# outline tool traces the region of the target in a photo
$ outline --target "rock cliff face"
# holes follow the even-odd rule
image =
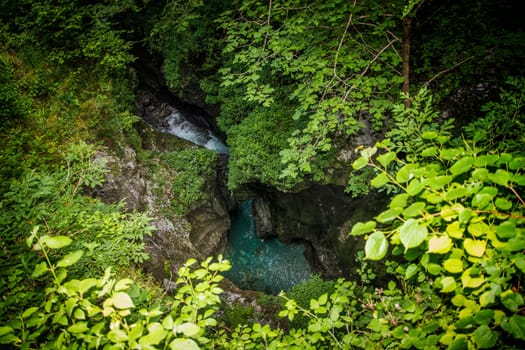
[[[171,185],[177,176],[177,172],[161,159],[160,155],[164,152],[173,152],[197,147],[193,144],[166,133],[159,132],[152,124],[166,117],[171,111],[167,102],[159,100],[151,93],[143,91],[138,93],[138,112],[148,123],[141,121],[137,126],[138,133],[130,138],[130,145],[121,145],[117,151],[101,152],[100,157],[106,158],[109,171],[104,185],[93,193],[104,201],[113,203],[124,201],[126,210],[146,212],[153,219],[152,223],[156,228],[152,236],[146,239],[147,251],[151,257],[144,267],[160,280],[168,278],[183,263],[189,258],[204,258],[210,255],[216,255],[223,249],[230,224],[229,211],[234,203],[225,190],[225,157],[219,157],[214,169],[207,172],[200,200],[192,206],[185,216],[178,215],[171,206],[171,202],[176,195]]]
[[[355,264],[355,253],[364,246],[361,240],[357,240],[347,234],[356,222],[368,220],[380,211],[386,204],[386,198],[376,193],[360,198],[354,199],[344,192],[344,187],[332,185],[316,185],[297,193],[267,192],[263,194],[254,203],[257,231],[259,236],[277,235],[282,241],[304,240],[308,242],[311,248],[308,257],[318,271],[328,277],[353,276],[352,268]]]

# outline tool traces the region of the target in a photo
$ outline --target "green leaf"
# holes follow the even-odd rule
[[[386,254],[388,249],[388,242],[382,232],[375,232],[369,236],[366,242],[365,247],[365,254],[367,259],[374,260],[379,260],[383,258]]]
[[[379,188],[377,187],[381,187],[388,183],[388,177],[386,173],[380,173],[380,174],[373,178],[370,183],[372,187]]]
[[[41,238],[41,242],[45,244],[48,247],[52,249],[58,249],[62,248],[71,244],[72,242],[71,238],[70,238],[66,236],[44,236],[42,237]]]
[[[415,167],[415,165],[411,164],[407,164],[400,169],[399,170],[396,175],[396,180],[400,183],[405,183],[412,179],[414,176],[413,172]]]
[[[467,237],[464,241],[464,248],[469,255],[477,257],[482,257],[485,251],[486,247],[487,241],[483,240],[475,240],[468,238]]]
[[[401,208],[395,207],[397,208],[389,209],[379,214],[376,218],[377,221],[381,223],[387,223],[397,218],[399,214],[403,211],[402,208]]]
[[[442,270],[441,266],[437,264],[433,263],[429,263],[426,267],[427,271],[432,275],[436,276],[440,274]]]
[[[25,319],[29,317],[35,312],[38,310],[38,307],[30,307],[23,312],[22,317],[23,318]]]
[[[381,155],[376,158],[379,163],[384,167],[386,168],[396,156],[396,153],[394,152],[388,152],[386,153]]]
[[[462,275],[461,278],[462,283],[464,288],[477,288],[482,285],[485,281],[483,277],[482,276],[478,277],[471,276],[471,272],[473,272],[473,268],[468,268],[470,269],[465,270]]]
[[[440,190],[450,183],[454,177],[450,176],[434,176],[436,177],[431,177],[426,180],[425,184],[431,188],[432,189],[436,190]]]
[[[474,163],[474,158],[469,156],[462,158],[457,161],[450,167],[449,171],[455,176],[466,172],[469,171]]]
[[[448,259],[443,262],[443,266],[445,270],[451,273],[459,273],[463,271],[463,263],[461,259],[453,258],[449,258],[451,259]]]
[[[406,192],[411,196],[415,196],[421,192],[423,190],[424,186],[425,185],[422,185],[418,179],[413,179],[409,184],[407,187]]]
[[[440,237],[432,237],[429,241],[429,246],[428,250],[430,253],[443,254],[447,253],[452,247],[452,240],[447,236],[442,236]]]
[[[494,154],[490,154],[488,155],[481,155],[477,157],[475,162],[475,166],[480,167],[492,166],[493,165],[499,160],[499,155]]]
[[[448,293],[453,292],[456,288],[456,282],[454,278],[449,276],[442,278],[441,283],[442,286],[441,291],[443,293]]]
[[[200,327],[195,324],[190,322],[187,322],[180,325],[176,326],[176,330],[177,332],[182,333],[187,337],[192,337],[196,335],[197,335],[200,330]]]
[[[129,289],[129,287],[133,284],[133,280],[132,280],[128,278],[125,278],[120,280],[115,284],[114,289],[116,291],[121,291]]]
[[[165,339],[168,333],[162,326],[159,322],[154,322],[147,325],[148,334],[140,338],[139,344],[144,346],[151,345],[157,345]]]
[[[8,326],[0,326],[0,336],[3,336],[9,333],[12,333],[13,332],[13,328]]]
[[[400,228],[400,239],[406,250],[407,249],[417,247],[424,242],[428,235],[428,231],[426,227],[421,225],[414,219],[408,219]]]
[[[487,325],[480,325],[473,333],[474,344],[475,343],[479,349],[486,349],[493,348],[496,343],[498,339],[498,334],[490,329]]]
[[[492,320],[495,314],[493,309],[484,309],[479,311],[474,315],[474,318],[477,324],[482,325],[488,325]]]
[[[493,182],[499,185],[506,187],[510,178],[510,174],[506,171],[502,169],[498,169],[494,174],[489,174],[489,179]]]
[[[521,256],[514,258],[514,262],[516,266],[522,273],[525,273],[525,257]]]
[[[525,168],[525,157],[516,157],[509,162],[509,169],[512,170],[516,170]]]
[[[447,347],[447,350],[467,350],[468,348],[468,342],[466,336],[462,335],[459,335],[459,336],[455,338],[453,342]]]
[[[524,303],[523,297],[519,294],[511,291],[506,291],[501,294],[501,300],[504,306],[509,310],[513,312],[517,312],[520,306],[522,306]]]
[[[68,254],[58,261],[56,266],[59,267],[65,267],[70,266],[74,264],[81,258],[83,254],[83,250],[78,250],[76,251]]]
[[[433,146],[425,149],[421,152],[421,156],[426,157],[433,157],[437,155],[438,154],[438,150],[437,147]]]
[[[424,131],[426,132],[422,133],[421,138],[429,140],[432,140],[438,137],[440,135],[435,131]]]
[[[490,232],[492,232],[492,230],[489,225],[482,221],[478,222],[474,222],[469,225],[467,229],[469,233],[476,237],[480,237],[481,236],[486,235]]]
[[[363,235],[363,234],[371,232],[375,229],[376,225],[376,221],[369,221],[365,223],[360,222],[356,223],[352,228],[350,235],[355,236]]]
[[[369,158],[366,158],[362,156],[358,158],[352,163],[352,167],[354,170],[358,170],[363,168],[367,165],[368,165]]]
[[[497,198],[495,201],[495,203],[496,207],[502,210],[510,210],[512,207],[512,202],[506,199],[502,198]]]
[[[409,280],[411,278],[416,274],[418,270],[418,266],[414,264],[410,264],[407,268],[405,272],[405,280]]]
[[[399,208],[403,208],[407,205],[407,201],[410,197],[409,195],[405,193],[401,193],[393,197],[389,205],[390,208],[392,209]]]
[[[472,200],[472,205],[473,207],[482,209],[488,206],[491,202],[494,196],[490,194],[484,193],[478,193],[476,194],[475,194]]]
[[[516,236],[516,226],[514,222],[510,221],[505,221],[496,227],[496,233],[499,238],[506,239],[512,238]]]
[[[37,264],[34,269],[31,276],[34,278],[36,278],[42,275],[46,272],[49,271],[48,266],[46,262],[42,262],[38,264]]]
[[[127,309],[135,307],[130,297],[127,293],[123,292],[117,292],[113,294],[112,298],[113,304],[116,308],[121,309]]]
[[[176,338],[178,339],[174,339],[169,345],[170,350],[200,350],[200,348],[196,342],[194,340],[190,339],[180,338]]]
[[[516,338],[523,340],[525,340],[525,316],[517,315],[513,315],[506,321],[501,324],[502,328],[512,335]]]
[[[414,217],[422,215],[424,209],[427,203],[423,202],[416,202],[412,204],[402,212],[402,215],[406,218]]]
[[[449,236],[453,238],[460,239],[463,237],[464,228],[462,228],[459,221],[455,221],[448,225],[447,226],[446,231]]]
[[[89,328],[87,324],[87,322],[78,322],[68,327],[68,332],[73,333],[83,333],[89,330]]]

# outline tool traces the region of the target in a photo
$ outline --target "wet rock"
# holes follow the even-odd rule
[[[381,194],[375,193],[359,198],[353,198],[344,192],[344,186],[326,185],[315,185],[297,193],[267,192],[262,194],[258,200],[254,201],[256,219],[256,223],[272,223],[271,232],[285,242],[289,241],[304,240],[309,243],[306,256],[316,270],[326,277],[352,276],[356,252],[362,248],[361,239],[355,240],[347,234],[356,222],[369,220],[384,208],[386,204],[386,197]]]

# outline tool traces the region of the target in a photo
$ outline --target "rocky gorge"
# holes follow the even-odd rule
[[[208,139],[201,142],[202,147],[216,135],[223,136],[209,113],[213,108],[205,109],[187,104],[174,97],[163,84],[152,65],[139,68],[140,83],[136,93],[136,114],[142,118],[136,125],[136,133],[129,144],[119,146],[119,152],[109,152],[99,155],[106,158],[109,170],[105,184],[94,194],[108,203],[124,201],[126,210],[146,212],[153,219],[152,224],[155,228],[153,235],[147,238],[147,249],[150,259],[144,268],[167,285],[179,266],[192,257],[200,259],[223,253],[226,246],[232,218],[240,199],[253,198],[253,212],[257,236],[262,239],[277,238],[283,242],[304,243],[306,257],[314,272],[328,278],[354,275],[355,253],[363,247],[347,235],[354,222],[366,220],[382,209],[385,202],[384,196],[374,193],[361,198],[353,198],[345,192],[342,184],[311,184],[298,191],[284,192],[258,184],[248,184],[238,193],[231,193],[227,188],[227,151],[221,149],[207,171],[201,174],[203,184],[200,197],[185,213],[178,213],[171,209],[177,196],[172,184],[180,172],[163,159],[162,154],[198,148],[195,144],[167,132],[174,114],[183,114],[190,126],[210,135]]]

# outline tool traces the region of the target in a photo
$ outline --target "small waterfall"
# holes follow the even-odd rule
[[[187,120],[177,109],[173,108],[172,112],[164,121],[163,126],[159,127],[161,131],[169,133],[186,140],[221,154],[228,154],[228,149],[226,145],[209,130],[196,125]]]

